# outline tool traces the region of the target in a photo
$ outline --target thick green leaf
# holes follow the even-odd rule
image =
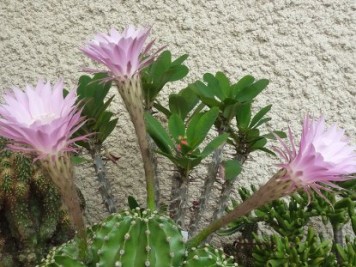
[[[231,181],[235,180],[240,173],[241,173],[242,167],[240,162],[236,160],[229,160],[224,162],[225,175],[225,179]]]
[[[233,98],[237,98],[235,97],[243,90],[251,85],[255,80],[255,78],[254,77],[250,75],[247,75],[242,78],[234,85],[233,86]]]
[[[200,156],[203,158],[207,157],[207,156],[219,147],[226,142],[229,136],[229,134],[225,133],[216,137],[211,141],[208,144],[201,153]]]
[[[270,110],[272,106],[273,105],[269,105],[263,108],[255,115],[251,121],[251,123],[249,127],[251,128],[255,126]]]
[[[105,126],[100,128],[99,137],[99,138],[101,141],[102,142],[108,137],[115,128],[117,124],[118,119],[116,117],[116,119],[109,121]]]
[[[206,86],[206,90],[209,90],[212,94],[214,98],[216,97],[223,101],[225,99],[223,89],[222,91],[219,85],[219,82],[214,75],[210,74],[211,73],[207,73],[203,75],[204,82],[205,81],[209,84]]]
[[[263,135],[263,137],[266,137],[264,138],[275,140],[276,138],[274,134],[275,134],[281,138],[286,138],[287,136],[287,134],[285,132],[281,131],[274,131],[268,134]]]
[[[169,119],[168,124],[170,135],[178,142],[180,138],[184,137],[185,133],[185,126],[183,121],[180,116],[176,114],[172,114]]]
[[[128,196],[128,203],[129,207],[131,210],[135,210],[136,208],[140,208],[140,206],[137,201],[133,196]]]
[[[249,124],[250,124],[251,114],[251,104],[249,103],[245,104],[243,104],[238,107],[236,111],[236,117],[237,125],[239,129],[247,129]]]
[[[251,101],[260,93],[266,88],[269,82],[267,79],[261,79],[249,86],[241,90],[236,96],[237,100],[241,102],[247,102]]]
[[[170,82],[177,81],[183,79],[189,72],[189,70],[187,66],[183,65],[180,65],[176,66],[171,66],[169,70],[166,72],[167,80]]]
[[[265,118],[264,118],[259,121],[253,128],[256,128],[265,123],[271,120],[271,118],[267,118],[269,117]]]
[[[173,61],[171,65],[174,66],[180,65],[188,58],[188,54],[185,54],[181,56],[180,57]]]
[[[232,96],[232,92],[229,79],[226,76],[223,72],[217,72],[216,75],[216,79],[217,79],[220,90],[223,96],[222,100],[226,99],[227,98]]]
[[[217,118],[219,113],[219,109],[215,107],[214,107],[201,116],[199,120],[196,122],[192,120],[189,125],[187,131],[188,144],[194,149],[196,147],[204,140],[212,126],[213,126]],[[188,137],[188,132],[190,132],[190,134]]]
[[[148,113],[145,113],[145,117],[147,129],[148,132],[157,145],[164,153],[171,154],[171,149],[175,148],[174,147],[174,143],[173,142],[168,135],[166,131],[160,123],[160,122],[156,120],[153,116]]]

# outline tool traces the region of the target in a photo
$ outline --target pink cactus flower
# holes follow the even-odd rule
[[[49,82],[38,81],[36,87],[27,85],[24,91],[14,87],[12,92],[7,92],[4,97],[5,103],[0,106],[0,136],[10,139],[12,143],[9,148],[16,151],[36,153],[39,158],[50,156],[57,156],[60,152],[73,151],[73,143],[79,140],[85,139],[85,137],[72,138],[73,133],[82,126],[84,122],[76,105],[76,95],[75,91],[71,90],[65,98],[63,95],[63,82],[59,81],[52,87]]]
[[[130,25],[121,33],[112,28],[108,34],[98,33],[93,40],[89,42],[86,46],[80,49],[93,60],[103,64],[110,70],[102,70],[85,69],[90,72],[108,72],[109,76],[109,79],[115,79],[120,81],[129,79],[150,63],[152,62],[154,55],[147,55],[148,52],[153,45],[153,41],[144,47],[144,43],[148,37],[150,30],[149,28],[142,28],[140,27],[136,29],[134,26]]]
[[[289,129],[289,136],[291,147],[290,149],[283,140],[277,137],[284,148],[282,149],[275,148],[275,150],[286,162],[278,165],[286,170],[285,177],[293,181],[291,191],[298,188],[302,188],[307,192],[313,190],[322,196],[320,189],[329,190],[332,188],[340,188],[332,182],[343,181],[349,179],[351,174],[356,173],[356,147],[350,145],[345,135],[343,130],[334,125],[328,128],[325,125],[325,119],[322,117],[315,121],[307,117],[304,120],[302,134],[298,152],[294,143],[294,139]]]

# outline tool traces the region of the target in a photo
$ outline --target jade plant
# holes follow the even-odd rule
[[[340,190],[339,182],[353,179],[352,173],[356,173],[356,152],[346,139],[343,131],[335,126],[327,128],[324,117],[314,119],[308,116],[304,118],[301,141],[298,146],[291,129],[287,134],[271,129],[270,119],[267,115],[273,108],[270,104],[255,112],[254,100],[267,88],[269,81],[246,75],[232,83],[223,72],[203,74],[203,80],[187,84],[182,90],[169,96],[167,105],[163,102],[160,94],[170,82],[181,81],[188,73],[189,69],[184,65],[188,55],[181,56],[174,60],[170,52],[161,48],[152,53],[153,41],[146,44],[150,32],[150,28],[129,26],[122,32],[112,29],[108,34],[100,33],[81,48],[82,52],[94,61],[102,65],[104,69],[90,68],[84,69],[95,76],[81,76],[77,89],[65,90],[62,80],[52,85],[39,81],[35,87],[27,86],[24,91],[17,88],[5,95],[5,103],[0,106],[0,136],[8,139],[8,149],[23,153],[37,164],[46,173],[57,190],[70,224],[77,231],[74,239],[52,250],[39,265],[44,266],[121,266],[125,267],[164,266],[237,266],[234,261],[217,248],[203,246],[215,232],[233,223],[244,224],[243,235],[248,240],[259,239],[252,234],[258,229],[259,219],[272,223],[288,236],[263,239],[260,251],[255,250],[255,259],[262,264],[288,264],[291,258],[281,257],[286,250],[296,264],[306,261],[312,265],[334,257],[352,263],[353,246],[343,246],[342,240],[333,246],[318,239],[311,229],[306,239],[289,237],[299,234],[306,219],[302,211],[310,209],[308,205],[301,206],[296,197],[288,204],[280,202],[280,198],[303,192],[309,197],[306,204],[313,203],[311,199],[321,201],[318,211],[331,220],[337,239],[344,224],[350,220],[354,225],[355,219],[353,202],[331,198],[323,191]],[[146,191],[146,206],[119,213],[106,174],[102,158],[107,137],[115,131],[118,119],[109,109],[114,97],[108,95],[110,87],[116,87],[134,127],[143,165]],[[75,185],[72,159],[79,146],[84,147],[92,157],[103,201],[111,215],[96,225],[87,227],[81,210],[79,196]],[[274,175],[263,185],[250,194],[245,194],[241,203],[226,211],[228,201],[246,161],[258,150],[282,159]],[[209,167],[199,194],[192,196],[190,189],[196,179],[194,170],[208,162]],[[171,177],[159,177],[157,157],[166,157],[174,167]],[[170,201],[163,203],[160,199],[159,179],[171,179]],[[323,251],[333,250],[337,252],[321,259],[310,259],[309,255],[319,255],[321,250],[314,247],[306,248],[320,243]],[[208,225],[204,225],[202,217],[210,206],[214,211]],[[212,190],[221,183],[216,203],[211,207]],[[291,247],[291,242],[307,240],[306,246]],[[268,245],[273,249],[269,259],[261,248]],[[280,146],[275,145],[269,150],[268,139],[279,142]],[[270,205],[271,214],[263,214],[264,205]],[[106,155],[115,162],[116,156],[109,151]],[[281,214],[287,207],[291,208],[290,213]],[[283,245],[275,249],[273,242]],[[168,216],[164,211],[164,206],[168,206]],[[254,210],[257,217],[249,217]]]

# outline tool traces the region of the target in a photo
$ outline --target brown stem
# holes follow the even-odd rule
[[[169,209],[171,218],[180,226],[184,229],[185,225],[185,221],[188,205],[188,174],[184,173],[184,171],[178,171],[173,175],[171,195],[171,201]]]
[[[212,190],[214,183],[216,180],[216,176],[218,172],[222,160],[224,145],[223,145],[214,151],[212,158],[212,161],[209,166],[208,170],[208,174],[204,182],[203,188],[199,199],[199,203],[194,212],[190,222],[190,233],[194,235],[197,229],[201,222],[202,216],[207,207],[207,203],[211,195]]]

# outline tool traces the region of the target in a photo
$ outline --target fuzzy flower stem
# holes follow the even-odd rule
[[[141,152],[144,167],[146,183],[147,201],[147,207],[152,210],[156,210],[155,195],[155,177],[154,164],[153,166],[151,151],[149,146],[144,118],[144,113],[142,101],[142,91],[140,78],[138,75],[134,75],[132,78],[121,81],[117,81],[118,90],[125,104],[127,110],[133,123]]]
[[[87,248],[87,239],[85,227],[85,222],[82,213],[80,205],[80,201],[73,178],[73,167],[69,155],[65,154],[54,158],[44,159],[40,161],[45,170],[47,170],[54,184],[58,187],[62,197],[62,199],[68,211],[72,223],[77,232],[80,239],[80,256],[83,260],[86,258]]]
[[[197,247],[201,243],[211,234],[230,223],[239,218],[246,215],[253,210],[263,205],[279,198],[286,195],[287,193],[291,193],[290,189],[293,183],[288,179],[282,179],[286,172],[286,171],[282,169],[275,175],[263,186],[248,199],[242,203],[233,210],[222,217],[214,221],[187,242],[187,247],[190,248]]]

